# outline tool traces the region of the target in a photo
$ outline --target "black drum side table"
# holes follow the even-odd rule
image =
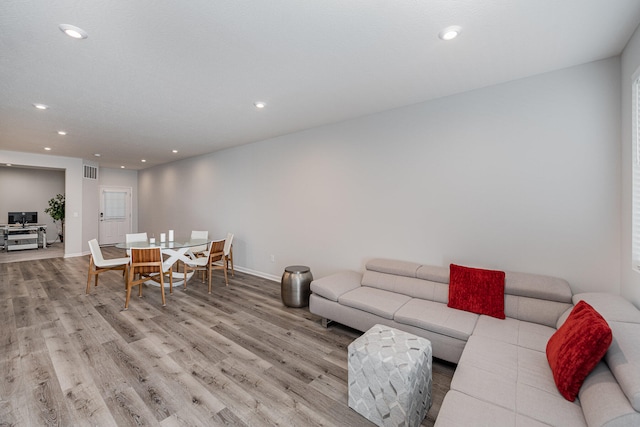
[[[304,307],[309,304],[310,290],[310,285],[313,278],[312,274],[308,266],[295,265],[286,267],[281,280],[281,297],[284,305],[290,307]]]

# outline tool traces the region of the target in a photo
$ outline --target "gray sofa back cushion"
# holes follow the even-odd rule
[[[365,286],[402,294],[411,297],[434,301],[444,303],[448,303],[448,285],[446,284],[402,276],[378,272],[376,271],[366,270],[362,277],[362,285]]]
[[[533,274],[513,272],[505,272],[505,315],[517,319],[555,327],[559,317],[572,305],[572,294],[568,282],[562,279],[553,277]],[[378,258],[369,260],[362,278],[362,285],[405,295],[412,297],[448,304],[449,267],[422,265],[416,263]]]
[[[366,270],[395,275],[400,276],[413,277],[415,279],[417,270],[422,266],[415,263],[403,261],[377,258],[370,260],[366,263]]]
[[[612,330],[613,340],[604,358],[609,368],[615,377],[630,404],[636,411],[640,411],[640,340],[640,312],[632,303],[618,295],[605,293],[582,293],[574,295],[573,299],[576,304],[583,299],[605,318]]]
[[[640,415],[630,404],[615,378],[604,362],[600,362],[596,367],[586,378],[579,392],[579,398],[585,418],[589,426],[616,427],[635,427],[640,425]]]
[[[519,296],[509,295],[505,295],[505,316],[524,321],[531,322],[555,328],[559,317],[569,308],[573,306],[568,303],[559,302]]]
[[[569,284],[566,280],[559,278],[534,274],[514,272],[505,272],[505,293],[511,295],[566,303],[571,305],[572,301],[572,293]]]

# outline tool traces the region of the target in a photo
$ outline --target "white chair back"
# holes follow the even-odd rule
[[[191,233],[191,239],[207,239],[208,237],[208,231],[197,231],[193,230]]]
[[[88,242],[91,254],[93,258],[95,266],[100,266],[104,264],[104,258],[102,254],[101,249],[97,240],[98,239],[93,239]]]
[[[145,231],[144,233],[140,233],[126,234],[125,237],[125,241],[126,243],[137,242],[146,242],[148,239],[147,234]]]
[[[195,231],[195,230],[191,232],[191,239],[204,239],[204,240],[208,239],[208,231]],[[200,245],[198,246],[194,246],[190,248],[191,253],[194,253],[203,252],[207,250],[207,246],[205,245]]]
[[[232,233],[228,233],[226,238],[225,241],[223,252],[225,256],[228,256],[230,252],[233,239],[234,235]]]

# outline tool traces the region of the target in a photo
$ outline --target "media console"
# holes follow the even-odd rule
[[[38,249],[39,247],[46,248],[46,225],[42,224],[34,224],[30,225],[0,225],[1,238],[0,243],[2,243],[6,251],[30,249]]]

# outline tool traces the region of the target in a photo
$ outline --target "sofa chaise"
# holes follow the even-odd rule
[[[526,273],[504,272],[504,320],[449,307],[449,268],[385,259],[374,259],[367,262],[364,273],[344,271],[311,282],[310,311],[322,318],[323,324],[334,321],[364,332],[376,324],[382,324],[412,333],[430,340],[434,357],[457,364],[455,373],[436,420],[436,427],[464,426],[640,426],[640,312],[632,304],[618,296],[598,293],[572,294],[569,284],[563,279]],[[613,339],[604,357],[585,379],[574,402],[565,399],[558,390],[546,353],[547,343],[569,316],[574,306],[584,300],[599,313],[610,327]]]

